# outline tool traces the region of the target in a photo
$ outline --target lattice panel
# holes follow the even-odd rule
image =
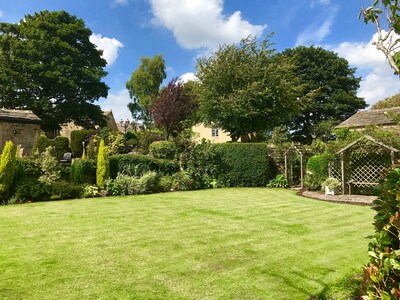
[[[390,153],[364,153],[354,152],[351,156],[351,160],[350,164],[351,174],[350,176],[351,180],[355,182],[354,185],[363,186],[361,183],[365,183],[367,185],[370,183],[376,183],[382,178],[384,171],[391,165],[390,158]],[[361,184],[357,184],[358,181]]]

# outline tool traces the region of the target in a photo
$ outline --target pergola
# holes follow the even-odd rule
[[[348,191],[350,195],[353,188],[367,189],[378,185],[379,181],[383,176],[385,170],[395,163],[395,158],[399,150],[390,146],[384,144],[376,140],[372,137],[368,135],[364,135],[364,136],[347,145],[336,153],[339,158],[340,156],[340,166],[338,159],[331,164],[330,175],[340,180],[342,193],[345,194],[346,184],[348,185]]]
[[[293,155],[299,155],[300,159],[300,188],[303,189],[304,177],[303,156],[303,152],[301,148],[292,143],[292,145],[286,150],[284,154],[285,164],[285,176],[286,178],[289,182],[291,185],[293,182]],[[290,166],[289,163],[289,158],[290,160]]]

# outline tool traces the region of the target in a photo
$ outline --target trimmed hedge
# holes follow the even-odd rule
[[[277,175],[278,170],[272,158],[269,157],[269,152],[266,143],[227,143],[225,144],[218,144],[212,145],[220,155],[221,163],[217,166],[216,175],[219,185],[230,187],[265,187],[267,183]]]
[[[177,151],[176,147],[174,143],[170,141],[158,141],[151,143],[149,147],[149,152],[153,157],[161,159],[170,159],[170,160],[174,159],[177,153]]]
[[[179,171],[179,164],[176,162],[163,159],[157,159],[149,156],[143,155],[120,154],[120,155],[109,156],[110,166],[110,177],[115,179],[119,172],[130,173],[131,175],[140,176],[149,171],[153,171],[157,172],[161,176],[167,175],[171,175]]]
[[[305,185],[307,189],[312,190],[319,190],[321,187],[321,185],[329,175],[329,154],[323,154],[321,155],[317,155],[310,158],[309,159],[306,166],[307,172],[305,179]]]
[[[40,154],[41,153],[42,153],[50,146],[54,147],[54,155],[58,160],[62,159],[64,153],[68,152],[70,151],[69,146],[69,141],[67,137],[65,137],[59,136],[54,139],[50,139],[48,138],[44,135],[40,135],[35,143],[35,147],[38,147],[32,150],[34,151],[38,150]]]
[[[70,147],[74,157],[79,158],[82,156],[83,151],[83,147],[82,143],[88,139],[89,137],[98,132],[95,130],[77,130],[71,132],[71,136]]]

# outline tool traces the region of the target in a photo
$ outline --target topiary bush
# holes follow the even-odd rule
[[[369,245],[369,250],[370,260],[364,271],[364,276],[368,294],[371,299],[400,299],[400,165],[389,172],[379,187],[380,197],[374,201],[375,206],[372,208],[377,212],[374,218],[375,236],[373,241]]]
[[[70,147],[74,157],[81,157],[83,152],[83,142],[85,141],[89,141],[89,139],[92,135],[96,134],[96,130],[75,130],[77,131],[72,131],[71,134]]]
[[[69,141],[67,137],[63,137],[59,136],[54,139],[50,139],[46,137],[46,136],[42,134],[37,137],[36,138],[34,146],[32,150],[33,153],[42,154],[48,147],[52,147],[53,154],[58,160],[62,159],[64,153],[68,152],[70,151],[69,146]]]
[[[269,152],[266,143],[227,143],[212,145],[219,153],[221,162],[218,166],[216,172],[218,184],[230,187],[237,187],[241,186],[246,187],[265,187],[268,182],[275,177],[278,171],[273,159],[269,157]]]
[[[109,147],[105,146],[104,140],[101,140],[99,148],[98,156],[97,160],[96,179],[96,183],[99,188],[104,188],[106,184],[106,180],[109,179],[110,169],[109,155],[108,148]]]
[[[149,171],[154,171],[161,175],[171,175],[178,171],[179,171],[179,164],[173,161],[162,159],[157,159],[150,156],[143,155],[122,154],[118,155],[110,156],[110,177],[115,179],[118,173],[123,173],[129,175],[141,176]]]
[[[174,143],[169,141],[157,141],[152,143],[151,143],[149,147],[149,152],[154,158],[165,159],[173,160],[175,157],[177,153],[177,151],[176,147]]]
[[[0,193],[1,197],[8,197],[9,191],[11,186],[13,182],[16,169],[16,148],[11,141],[7,141],[4,147],[0,157]]]
[[[321,155],[317,155],[310,158],[309,159],[306,166],[306,174],[304,182],[305,187],[309,190],[321,190],[321,185],[329,175],[329,154],[323,154]]]

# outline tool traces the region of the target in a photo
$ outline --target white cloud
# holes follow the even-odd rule
[[[362,80],[358,94],[360,97],[364,97],[368,104],[373,104],[380,100],[400,92],[400,81],[399,77],[394,75],[392,70],[386,62],[386,58],[382,52],[376,49],[376,47],[371,43],[376,40],[378,34],[374,34],[370,41],[365,43],[355,42],[344,42],[333,48],[332,50],[338,53],[342,57],[348,60],[351,65],[357,67],[359,71],[366,74],[362,79]]]
[[[124,6],[128,4],[129,2],[129,0],[113,0],[113,1],[111,5],[113,7],[120,6]]]
[[[328,5],[330,4],[330,0],[311,0],[310,6],[311,6],[312,9],[315,5],[319,4],[322,5]]]
[[[332,25],[335,17],[338,10],[338,6],[330,11],[328,16],[322,23],[318,22],[312,24],[299,34],[296,41],[296,46],[301,45],[305,45],[318,44],[323,41],[326,36],[330,34]]]
[[[247,21],[242,19],[240,11],[236,11],[232,15],[228,16],[223,15],[223,0],[149,0],[154,17],[153,22],[172,31],[177,41],[182,47],[190,49],[202,48],[211,49],[216,49],[220,44],[229,43],[235,43],[250,35],[260,36],[267,25],[252,25]]]
[[[0,10],[0,17],[3,17],[4,11]]]
[[[128,119],[131,120],[132,116],[130,111],[127,107],[128,103],[131,101],[128,90],[124,89],[116,92],[109,92],[108,96],[100,105],[103,111],[104,110],[109,110],[111,109],[115,118],[116,122],[120,122],[118,121],[122,119],[124,120]]]
[[[103,50],[103,58],[107,61],[107,65],[110,65],[117,59],[118,55],[118,50],[124,46],[121,42],[114,38],[110,38],[104,37],[103,38],[101,34],[92,34],[90,37],[90,41],[94,44],[100,49]]]
[[[184,83],[188,82],[189,81],[197,81],[198,79],[193,72],[189,72],[184,74],[179,77],[179,81],[183,82]]]

